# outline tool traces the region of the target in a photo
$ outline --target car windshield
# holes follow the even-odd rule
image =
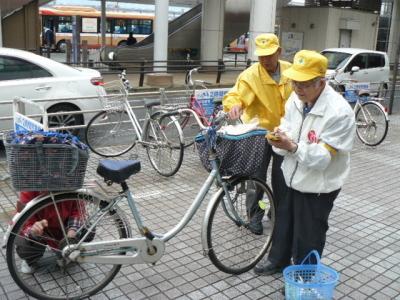
[[[352,55],[348,53],[329,51],[323,51],[322,54],[327,57],[328,61],[328,69],[334,69],[334,70],[343,66],[351,56]]]

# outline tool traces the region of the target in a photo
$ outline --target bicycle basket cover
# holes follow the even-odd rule
[[[260,129],[255,129],[243,134],[237,135],[230,135],[226,134],[217,138],[216,147],[217,156],[220,161],[220,171],[223,176],[244,175],[244,176],[254,174],[258,167],[261,163],[265,146],[265,140],[266,130]],[[209,160],[209,151],[204,136],[196,136],[196,142],[200,158],[203,165],[208,171],[211,171],[211,164]]]

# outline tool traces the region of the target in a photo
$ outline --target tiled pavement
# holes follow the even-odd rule
[[[367,147],[357,142],[353,151],[351,175],[335,203],[331,216],[326,248],[322,262],[340,271],[340,282],[336,289],[335,299],[400,299],[400,115],[391,116],[391,122],[388,137],[384,143],[375,148]],[[115,279],[102,292],[91,298],[117,300],[130,299],[284,299],[279,290],[284,284],[281,275],[260,277],[251,272],[238,276],[227,275],[217,270],[207,258],[203,256],[200,235],[202,217],[207,203],[203,203],[199,212],[183,231],[169,242],[166,249],[167,254],[155,266],[141,265],[123,267]],[[207,174],[201,165],[193,149],[186,150],[182,168],[174,177],[164,178],[158,175],[152,169],[143,151],[136,147],[144,169],[139,174],[135,175],[130,185],[138,196],[139,207],[149,227],[159,232],[169,230],[184,213]],[[5,260],[5,251],[1,249],[0,264],[0,299],[29,299],[11,279]],[[14,209],[16,195],[10,186],[9,180],[0,181],[0,208],[3,212],[1,222],[1,229],[5,228],[8,214]],[[86,179],[95,178],[95,168],[99,157],[92,155]],[[4,158],[0,163],[0,178],[7,174]]]

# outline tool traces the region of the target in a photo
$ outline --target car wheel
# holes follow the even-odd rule
[[[49,116],[48,121],[49,127],[55,127],[72,126],[83,125],[84,121],[83,114],[64,114],[66,115]],[[58,104],[51,107],[46,111],[49,113],[66,112],[79,111],[79,108],[71,104],[64,103],[62,104]],[[68,133],[74,135],[78,135],[81,129],[77,128],[76,129],[64,130],[61,132]]]
[[[66,52],[66,47],[67,49],[66,41],[64,40],[62,40],[58,42],[56,46],[57,50],[58,51],[63,53]]]

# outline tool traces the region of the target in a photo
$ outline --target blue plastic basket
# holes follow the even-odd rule
[[[334,289],[339,279],[339,275],[335,270],[320,263],[320,258],[317,251],[313,250],[306,257],[300,265],[295,265],[286,267],[283,272],[285,283],[285,297],[289,300],[328,300],[333,298]],[[306,264],[304,263],[309,262],[312,255],[314,255],[317,262],[316,264]]]

